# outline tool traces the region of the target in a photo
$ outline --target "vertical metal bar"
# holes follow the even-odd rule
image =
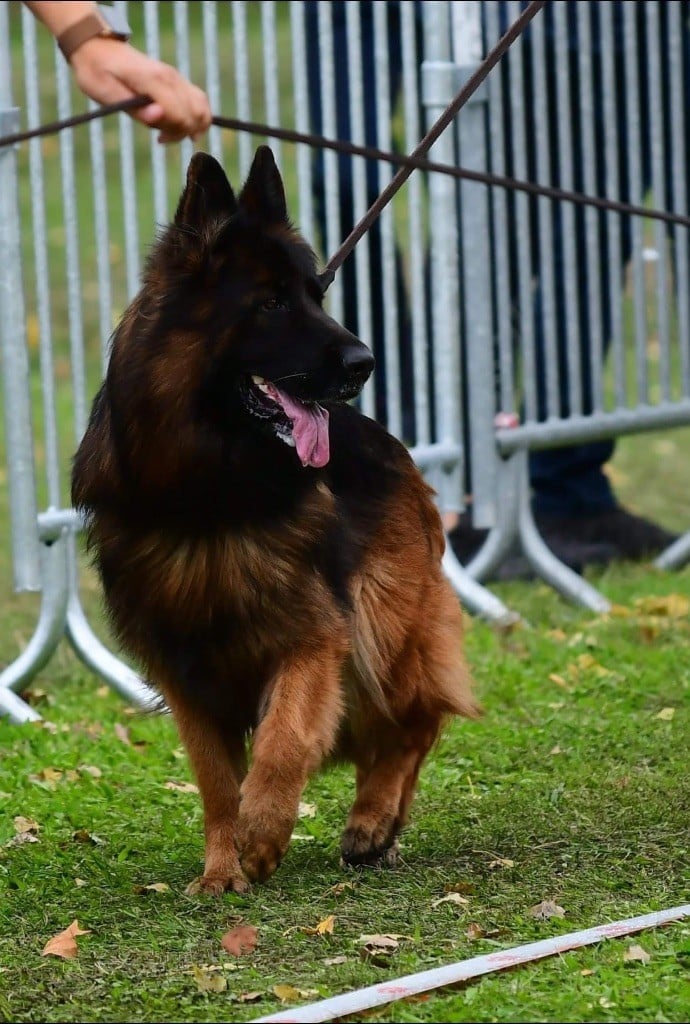
[[[519,337],[522,366],[521,375],[524,397],[524,415],[526,420],[537,420],[536,369],[530,240],[529,200],[525,194],[519,193],[515,198],[514,231],[517,241],[519,321]],[[509,69],[510,111],[513,135],[512,140],[512,161],[515,177],[527,178],[526,154],[527,148],[525,124],[524,95],[521,76],[524,60],[522,39],[518,39],[511,48]],[[511,0],[508,13],[511,22],[520,14],[520,4]]]
[[[246,14],[246,0],[232,0],[232,8],[233,20],[232,28],[235,62],[235,74],[236,106],[238,119],[251,120],[250,76],[249,61],[249,49]],[[248,172],[252,157],[252,141],[248,133],[239,133],[240,176],[244,177]]]
[[[514,412],[516,407],[515,392],[515,372],[513,350],[512,302],[510,284],[508,227],[509,221],[508,198],[506,190],[494,187],[491,192],[493,259],[494,267],[494,316],[498,345],[499,403],[502,412]],[[504,125],[505,113],[505,100],[500,68],[487,78],[489,94],[489,129],[491,171],[500,175],[506,175],[506,145]],[[490,49],[498,40],[500,33],[498,19],[499,9],[496,4],[484,2],[487,35],[486,48]]]
[[[457,187],[454,180],[433,173],[429,178],[431,263],[436,439],[438,443],[462,446],[462,415],[461,411],[459,243],[457,216]],[[424,9],[425,60],[422,65],[423,97],[428,125],[432,124],[442,112],[455,92],[454,67],[450,59],[450,23],[448,3],[427,0]],[[436,482],[439,506],[444,511],[461,511],[463,507],[463,471],[461,460],[457,459],[438,476]],[[452,162],[454,158],[453,134],[445,131],[431,148],[430,159],[440,162]]]
[[[610,315],[610,341],[615,407],[622,408],[626,403],[626,370],[622,307],[624,288],[624,270],[621,259],[621,216],[609,212],[606,216],[608,243],[607,290]],[[617,123],[617,108],[613,8],[609,2],[599,5],[602,61],[602,73],[604,116],[605,123],[613,127],[605,133],[604,146],[605,178],[606,195],[614,200],[620,198],[621,158],[618,134],[614,127]]]
[[[44,180],[41,141],[37,138],[29,142],[29,169],[37,307],[39,331],[39,346],[43,411],[46,474],[49,505],[57,508],[60,504],[59,457],[53,361],[50,292],[50,275],[48,262]],[[38,59],[36,45],[36,21],[27,8],[22,7],[22,24],[24,51],[25,91],[29,127],[37,127],[41,122]]]
[[[156,224],[164,224],[168,216],[167,183],[167,172],[165,151],[163,146],[157,142],[156,132],[150,132],[150,144],[153,190],[153,211]],[[159,8],[158,0],[151,0],[143,5],[146,47],[148,54],[156,59],[160,59]]]
[[[206,90],[208,95],[212,113],[219,115],[222,111],[222,94],[219,61],[217,7],[216,0],[203,0],[202,7],[204,51],[204,59],[206,67]],[[209,148],[211,153],[219,162],[223,163],[223,132],[216,126],[212,125],[209,130]]]
[[[327,3],[318,3],[318,27],[323,130],[323,134],[332,138],[338,137],[337,126],[335,84],[336,76],[332,21],[334,6]],[[323,242],[327,256],[334,252],[340,243],[342,226],[340,221],[339,200],[338,196],[340,187],[339,162],[336,153],[327,149],[323,154],[324,168],[325,208],[325,238]],[[337,274],[328,294],[328,302],[331,314],[341,322],[344,315],[343,285]]]
[[[26,340],[26,325],[23,292],[19,202],[18,198],[16,152],[11,146],[0,149],[0,308],[0,355],[2,368],[3,398],[7,461],[14,587],[17,591],[41,589],[37,519],[37,504],[30,391],[30,372]],[[11,70],[9,22],[7,5],[2,3],[0,10],[0,131],[7,133],[19,130],[18,110],[12,106]]]
[[[687,28],[683,29],[682,19],[686,17],[685,10],[680,4],[672,4],[667,9],[669,24],[670,95],[672,155],[672,208],[679,213],[688,215],[688,158],[685,147],[685,141],[688,137],[690,113],[685,104],[683,75],[690,75],[690,67],[684,67],[683,59],[682,40],[687,37]],[[673,231],[673,241],[675,264],[675,281],[678,323],[678,338],[680,373],[679,395],[685,398],[690,397],[690,271],[688,253],[690,242],[690,229],[675,225]]]
[[[296,130],[305,133],[309,131],[309,104],[307,70],[307,51],[305,25],[305,12],[302,0],[294,0],[289,4],[291,29],[292,53],[292,69],[294,89],[295,123]],[[312,152],[306,144],[297,144],[296,152],[299,222],[303,233],[312,246],[316,248],[314,217]]]
[[[566,203],[561,205],[562,229],[563,288],[565,293],[566,355],[568,382],[568,397],[571,415],[581,414],[582,410],[581,337],[578,292],[579,261],[577,252],[575,211],[572,204]],[[557,108],[560,130],[558,136],[559,155],[561,163],[561,186],[570,190],[574,188],[573,145],[570,126],[572,103],[570,85],[568,25],[567,20],[569,9],[568,5],[554,5],[553,12],[556,33],[555,46],[557,69],[556,77],[557,89]]]
[[[647,0],[645,9],[646,17],[646,33],[648,44],[648,72],[650,116],[652,189],[653,203],[658,208],[667,208],[665,169],[667,158],[664,139],[664,111],[662,99],[659,8],[657,0]],[[655,249],[657,328],[660,397],[664,401],[671,401],[670,323],[669,310],[671,296],[669,286],[666,227],[659,221],[655,221],[654,228]],[[668,61],[668,54],[664,53],[664,61]]]
[[[423,217],[423,175],[417,171],[407,182],[408,198],[407,214],[409,223],[410,301],[413,353],[416,444],[428,444],[430,440],[429,345],[427,315],[427,286],[425,271],[425,258],[426,246]],[[413,151],[423,134],[420,114],[419,75],[420,58],[417,43],[416,4],[401,4],[402,82],[406,153]]]
[[[125,114],[118,114],[120,137],[120,159],[125,235],[126,282],[128,299],[132,298],[138,289],[140,269],[139,265],[140,253],[139,247],[137,185],[136,165],[133,132],[133,123],[130,117]],[[127,17],[127,0],[116,0],[115,5]]]
[[[189,38],[188,9],[187,0],[174,0],[174,18],[177,67],[181,74],[190,81],[191,73]],[[179,144],[182,175],[182,181],[185,182],[187,167],[194,151],[194,146],[191,139],[185,138]]]
[[[99,328],[101,363],[104,372],[109,355],[109,343],[112,331],[112,309],[113,309],[109,237],[107,175],[105,153],[104,127],[102,120],[94,120],[89,125],[91,165],[91,173],[94,207],[94,232],[96,251],[96,269],[98,285]],[[97,105],[91,101],[89,108],[94,109]]]
[[[644,198],[640,155],[642,151],[640,86],[637,59],[639,42],[636,22],[637,4],[623,4],[622,8],[624,19],[626,100],[626,114],[628,129],[628,143],[627,162],[630,202],[641,206]],[[635,334],[636,403],[645,405],[649,399],[649,388],[646,356],[647,338],[646,294],[644,269],[642,260],[643,230],[641,218],[635,217],[632,223],[633,250],[632,255],[632,276]]]
[[[279,57],[276,38],[276,6],[274,0],[264,0],[261,4],[261,17],[263,52],[263,70],[265,101],[265,111],[266,123],[270,125],[281,125],[279,82]],[[282,146],[279,139],[271,139],[270,144],[278,166],[282,167]]]
[[[397,204],[392,203],[382,212],[380,220],[383,302],[383,319],[385,362],[386,368],[385,377],[388,430],[399,438],[403,435],[401,401],[401,373],[399,343],[400,335],[397,299],[396,253],[394,210]],[[377,126],[377,140],[382,149],[390,150],[392,146],[392,116],[390,98],[390,81],[389,36],[386,4],[375,4],[373,8],[374,20],[374,52],[376,68]],[[379,161],[378,174],[379,191],[383,191],[393,175],[392,166]]]
[[[465,364],[467,368],[467,412],[471,427],[467,441],[470,452],[472,491],[472,522],[477,527],[492,527],[496,521],[496,490],[494,425],[495,405],[493,340],[491,327],[490,234],[489,199],[485,186],[462,181],[460,185],[461,216],[460,239],[462,248]],[[472,97],[457,122],[461,166],[480,171],[487,170],[486,107],[486,90],[481,90]],[[474,72],[480,63],[482,52],[480,3],[475,0],[465,0],[452,6],[455,17],[455,61],[461,76],[456,88]]]
[[[584,215],[585,219],[588,311],[580,311],[580,316],[586,315],[589,322],[591,390],[593,412],[601,412],[604,406],[603,366],[604,362],[601,284],[603,269],[601,263],[599,239],[600,225],[600,216],[592,207],[587,207]],[[589,5],[578,5],[577,10],[578,40],[578,60],[580,107],[580,121],[578,128],[583,154],[584,178],[584,190],[593,196],[597,191],[597,142],[594,131],[595,115],[593,88],[591,9]]]
[[[559,401],[559,371],[557,337],[556,301],[554,267],[554,242],[553,215],[565,217],[564,209],[555,210],[551,199],[539,198],[537,204],[539,247],[539,283],[541,302],[539,313],[541,323],[538,329],[542,335],[541,358],[544,363],[547,418],[563,415]],[[539,182],[552,182],[552,172],[550,154],[550,129],[548,104],[549,96],[546,71],[546,54],[543,18],[537,17],[532,25],[532,92],[534,99],[533,121],[536,138],[536,175]],[[561,339],[561,344],[565,344],[567,339]]]
[[[350,104],[350,121],[352,141],[361,144],[366,144],[364,109],[365,104],[360,11],[362,5],[356,0],[347,0],[345,11],[348,48],[348,77]],[[357,291],[357,319],[359,336],[370,346],[373,338],[370,252],[365,240],[356,247],[351,257],[355,260]],[[362,218],[368,208],[366,164],[362,158],[352,157],[353,211],[355,224]],[[375,392],[372,379],[367,384],[362,395],[362,409],[367,416],[375,417]]]
[[[74,432],[77,442],[81,439],[87,423],[87,394],[79,246],[79,233],[73,133],[74,129],[61,131],[59,139],[65,238],[65,257],[73,396]],[[68,118],[71,113],[71,78],[68,66],[56,48],[56,67],[58,114],[60,118]]]

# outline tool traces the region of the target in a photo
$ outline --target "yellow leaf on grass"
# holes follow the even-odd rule
[[[192,974],[200,992],[221,993],[227,990],[227,979],[221,974],[214,972],[208,972],[193,964],[192,969]]]
[[[303,934],[318,935],[332,934],[334,929],[335,919],[335,915],[330,914],[313,927],[306,927],[301,930],[305,933]]]
[[[664,721],[668,721],[672,720],[675,714],[675,708],[671,707],[665,707],[658,712],[654,717],[658,719]]]
[[[278,984],[273,986],[272,990],[273,992],[281,1002],[296,1001],[300,998],[300,993],[298,989],[288,984]]]
[[[68,928],[56,935],[47,942],[42,951],[42,956],[46,956],[50,955],[68,959],[76,957],[78,953],[78,949],[76,941],[76,937],[83,935],[90,934],[90,930],[85,930],[80,928],[78,920],[75,919]]]
[[[636,599],[635,608],[644,614],[672,618],[686,617],[690,612],[690,598],[681,594],[674,593],[663,596],[652,596]]]

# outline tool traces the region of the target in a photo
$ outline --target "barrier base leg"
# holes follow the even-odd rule
[[[653,564],[658,568],[663,569],[678,569],[683,567],[690,559],[690,531],[679,538],[659,555]]]

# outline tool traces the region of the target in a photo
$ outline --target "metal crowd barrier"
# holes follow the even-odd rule
[[[475,525],[490,528],[488,540],[466,568],[476,579],[486,579],[518,541],[536,573],[566,595],[598,611],[608,608],[607,599],[553,556],[537,532],[531,512],[527,457],[530,452],[690,423],[690,238],[687,227],[651,221],[493,189],[490,198],[480,196],[481,186],[467,185],[474,221],[468,245],[481,244],[480,266],[491,271],[469,279],[467,262],[460,277],[465,291],[471,290],[473,320],[465,325],[470,457]],[[684,3],[602,1],[595,3],[551,3],[531,24],[487,81],[485,154],[490,171],[688,216],[690,194],[690,7]],[[521,8],[520,2],[481,4],[485,45],[491,45]],[[690,532],[657,558],[658,567],[677,567],[690,558]],[[465,164],[474,152],[463,145],[463,117],[459,117],[459,164]],[[462,205],[461,233],[467,236]]]
[[[135,672],[112,652],[85,610],[82,592],[86,570],[78,547],[79,519],[69,505],[69,464],[87,421],[89,406],[107,362],[109,337],[118,318],[137,289],[143,256],[157,229],[174,209],[193,147],[190,142],[164,149],[150,132],[120,115],[0,152],[0,337],[10,528],[15,590],[41,592],[39,619],[29,644],[0,675],[0,711],[22,721],[38,715],[19,695],[65,636],[82,660],[132,703],[146,703],[151,694]],[[416,3],[403,3],[394,19],[387,4],[204,2],[117,4],[134,25],[136,45],[172,63],[206,88],[215,113],[338,137],[346,109],[353,140],[408,152],[453,96],[446,4],[428,3],[423,26]],[[351,259],[355,291],[340,272],[327,296],[336,318],[356,316],[358,333],[368,341],[376,330],[379,363],[386,369],[363,393],[363,411],[384,420],[392,432],[404,439],[447,510],[463,508],[462,394],[447,382],[458,381],[460,324],[455,184],[416,173],[382,216],[374,238],[361,242]],[[394,169],[355,158],[351,164],[326,151],[321,166],[313,150],[213,129],[206,144],[238,186],[247,172],[256,144],[269,141],[284,176],[294,220],[325,260],[391,176]],[[5,133],[69,116],[87,107],[53,41],[21,4],[0,1],[0,132]],[[468,608],[496,621],[511,616],[502,602],[470,576],[449,552],[446,568]],[[451,132],[436,144],[434,159],[454,160]],[[403,323],[398,293],[403,279],[411,297],[409,322]],[[347,38],[347,86],[337,85],[344,68],[343,39]],[[374,88],[377,96],[374,125],[366,111]],[[392,77],[400,87],[392,93],[387,84]]]

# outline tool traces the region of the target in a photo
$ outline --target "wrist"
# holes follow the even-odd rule
[[[73,55],[93,40],[107,40],[125,44],[132,35],[126,19],[115,7],[107,7],[93,4],[88,11],[80,10],[80,17],[74,19],[70,24],[54,34],[64,58],[73,64]]]

